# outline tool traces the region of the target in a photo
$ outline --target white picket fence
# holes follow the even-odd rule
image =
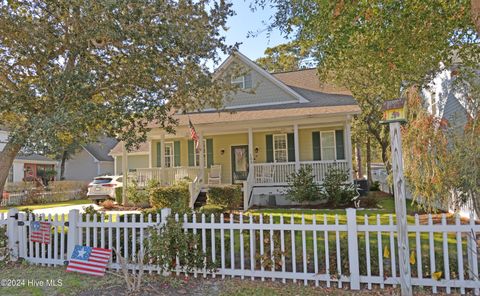
[[[385,224],[385,216],[357,216],[356,209],[346,209],[346,216],[324,215],[306,219],[305,215],[295,217],[251,215],[210,216],[200,215],[173,216],[182,221],[184,229],[199,235],[199,247],[206,255],[208,260],[219,267],[212,272],[205,269],[193,271],[194,276],[235,277],[264,280],[301,281],[306,285],[310,284],[342,287],[347,284],[353,291],[363,286],[371,290],[373,286],[399,285],[399,278],[396,227],[390,214]],[[0,225],[8,224],[9,243],[13,258],[20,257],[31,263],[46,265],[64,265],[76,244],[120,250],[122,255],[128,260],[133,259],[147,241],[148,228],[162,226],[171,211],[164,209],[161,214],[146,216],[142,214],[81,216],[77,210],[72,210],[68,215],[28,216],[11,209],[6,220],[0,219]],[[433,293],[440,292],[479,293],[480,288],[477,238],[480,232],[480,225],[476,225],[473,219],[466,222],[459,219],[449,220],[444,215],[435,224],[431,215],[423,222],[417,215],[414,222],[408,226],[411,253],[412,285],[432,288]],[[29,241],[30,223],[33,219],[52,222],[51,244],[43,245]],[[108,267],[115,270],[120,268],[118,259],[114,254]],[[147,264],[144,268],[151,272],[161,272],[161,267]],[[184,272],[177,257],[177,268],[174,272],[179,274]],[[137,268],[131,263],[130,269]]]

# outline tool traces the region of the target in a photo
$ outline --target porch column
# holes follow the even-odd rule
[[[298,124],[294,124],[294,141],[295,159],[295,170],[298,171],[299,171],[300,167],[300,163],[299,148],[298,128]]]
[[[203,132],[200,132],[199,135],[199,169],[200,167],[199,177],[203,183],[205,181],[204,178],[205,165],[204,148],[203,142],[204,140],[203,136]]]
[[[352,158],[352,154],[351,133],[351,117],[347,115],[347,119],[345,123],[345,144],[346,142],[345,149],[347,150],[345,154],[348,166],[349,172],[349,179],[351,183],[353,180],[353,175]]]
[[[157,153],[157,155],[160,155],[160,165],[161,169],[160,174],[161,184],[165,184],[166,185],[167,183],[165,179],[166,174],[165,173],[164,168],[165,170],[165,159],[164,155],[165,151],[165,135],[163,134],[161,135],[160,144],[160,149],[161,149],[160,153]]]
[[[249,169],[253,169],[253,162],[254,158],[253,149],[253,132],[252,128],[249,128],[248,131],[248,153]]]
[[[152,147],[153,149],[152,140],[150,140],[148,141],[149,153],[149,164],[148,168],[152,168],[153,166],[152,162],[153,158]]]

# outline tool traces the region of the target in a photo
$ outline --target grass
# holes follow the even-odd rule
[[[198,278],[179,276],[162,276],[157,274],[147,275],[143,279],[142,290],[129,295],[201,295],[224,296],[249,296],[304,295],[308,296],[323,295],[400,295],[399,288],[388,286],[382,289],[375,285],[372,290],[353,291],[346,288],[340,289],[335,287],[327,288],[323,283],[319,288],[311,285],[305,286],[300,282],[295,284],[290,281],[284,284],[277,281],[273,282],[268,279],[264,281],[256,280],[251,282],[250,278],[243,280],[238,278],[232,279],[228,277],[224,279],[218,278]],[[76,273],[65,273],[65,267],[46,267],[23,264],[10,264],[0,268],[1,279],[16,279],[25,284],[14,287],[0,286],[0,294],[5,296],[50,295],[54,296],[95,295],[101,296],[112,295],[128,295],[124,280],[115,273],[109,272],[103,277],[90,276]],[[431,295],[431,290],[414,287],[414,295]],[[47,283],[56,283],[55,285]]]
[[[6,211],[7,213],[10,208],[16,208],[21,211],[27,209],[33,210],[51,208],[69,206],[77,205],[90,204],[92,203],[92,201],[88,199],[83,199],[79,200],[70,200],[66,201],[43,204],[19,206],[4,208],[0,209],[0,213],[5,213]]]
[[[65,273],[65,267],[47,267],[33,266],[25,264],[18,264],[14,265],[8,265],[1,269],[1,279],[15,280],[16,286],[12,286],[12,282],[4,282],[0,288],[0,294],[5,296],[10,295],[16,295],[20,296],[29,295],[76,295],[80,292],[88,289],[97,288],[114,283],[121,283],[121,279],[114,277],[97,277],[74,273]]]

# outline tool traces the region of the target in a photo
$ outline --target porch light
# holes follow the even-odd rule
[[[255,147],[255,153],[258,153],[259,151],[259,147],[257,147],[259,146]]]
[[[225,154],[225,149],[221,149],[220,154],[223,155]]]

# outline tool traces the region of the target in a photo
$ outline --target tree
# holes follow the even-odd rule
[[[309,53],[296,44],[292,42],[288,43],[282,44],[272,47],[267,48],[264,52],[265,56],[257,59],[256,62],[262,67],[269,72],[279,72],[294,71],[312,66],[312,64],[307,61]]]
[[[345,1],[309,0],[301,1],[274,0],[268,4],[277,9],[270,28],[278,28],[286,34],[294,35],[296,42],[314,55],[317,60],[321,79],[342,85],[350,89],[368,119],[367,124],[369,133],[382,147],[382,158],[390,172],[388,157],[388,140],[386,128],[378,124],[382,115],[381,106],[385,100],[399,97],[404,90],[413,85],[421,86],[432,78],[440,69],[440,61],[447,67],[452,63],[455,53],[462,55],[479,55],[478,40],[470,12],[470,1],[464,0],[460,1],[438,0],[391,1],[381,0],[350,3]],[[256,0],[257,4],[261,6],[267,5],[266,1]]]
[[[7,143],[0,155],[0,193],[3,189],[12,161],[23,145],[40,151],[45,145],[68,146],[74,139],[103,134],[125,140],[129,148],[146,139],[149,122],[156,122],[172,133],[175,122],[172,110],[191,110],[205,107],[220,107],[227,83],[220,79],[213,80],[206,63],[211,60],[217,64],[219,60],[219,54],[230,50],[220,32],[224,29],[227,17],[232,15],[231,6],[223,1],[207,0],[194,1],[88,1],[74,0],[70,1],[0,1],[0,125],[6,126],[11,132]]]

